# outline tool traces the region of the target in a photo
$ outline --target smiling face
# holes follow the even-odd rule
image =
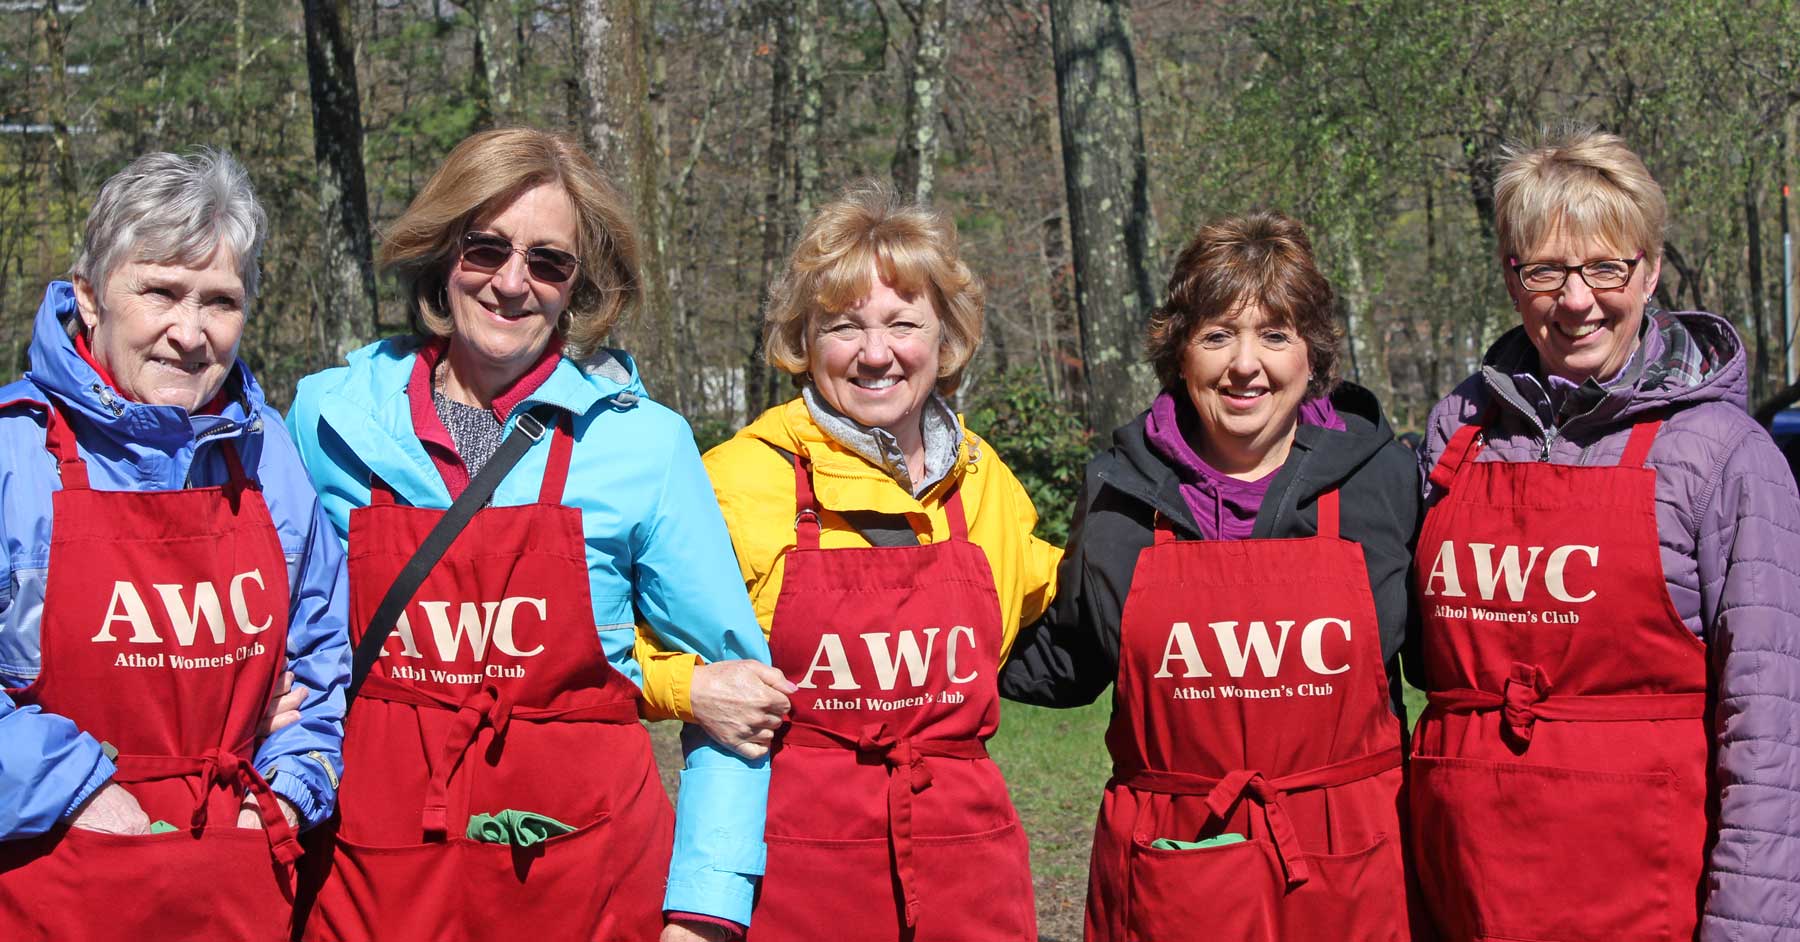
[[[559,284],[543,281],[530,275],[523,250],[514,252],[498,270],[484,270],[457,258],[449,271],[446,295],[453,327],[448,356],[450,366],[445,381],[445,393],[460,401],[484,406],[536,363],[551,340],[581,275]],[[542,246],[576,254],[578,234],[576,210],[564,189],[557,183],[538,184],[499,208],[476,217],[469,230],[495,234],[522,250]]]
[[[1506,272],[1506,284],[1526,332],[1537,351],[1543,371],[1578,384],[1590,378],[1604,381],[1619,373],[1635,349],[1647,299],[1655,289],[1660,272],[1660,259],[1646,258],[1636,264],[1629,281],[1618,289],[1592,290],[1578,274],[1572,272],[1559,290],[1536,292],[1525,289],[1511,269]],[[1559,220],[1544,242],[1518,258],[1519,262],[1579,265],[1599,259],[1632,258],[1636,253],[1599,236],[1574,234]]]
[[[78,310],[93,358],[111,375],[119,392],[134,401],[195,411],[216,397],[235,361],[245,322],[245,294],[235,258],[228,251],[216,250],[207,260],[190,265],[130,261],[112,270],[99,296],[85,279],[76,279]]]
[[[869,296],[843,312],[818,317],[809,353],[809,376],[828,404],[860,424],[888,430],[911,452],[913,443],[922,441],[920,415],[938,380],[942,324],[929,292],[910,298],[900,295],[871,271]]]
[[[1307,344],[1295,329],[1271,322],[1260,306],[1252,303],[1239,307],[1234,313],[1202,322],[1195,329],[1182,354],[1180,375],[1206,435],[1198,450],[1201,457],[1218,470],[1234,476],[1257,478],[1279,466],[1286,457],[1310,376]]]

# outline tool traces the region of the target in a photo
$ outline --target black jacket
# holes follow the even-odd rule
[[[1146,440],[1146,412],[1114,432],[1112,447],[1089,462],[1067,550],[1058,572],[1058,590],[1053,606],[1040,621],[1023,629],[1000,676],[1000,692],[1007,698],[1044,706],[1071,707],[1091,703],[1117,676],[1121,615],[1141,550],[1153,542],[1155,513],[1162,512],[1185,540],[1201,538],[1179,490],[1177,472]],[[1254,524],[1253,538],[1313,536],[1316,532],[1316,498],[1333,487],[1340,488],[1341,535],[1361,544],[1368,569],[1395,713],[1401,715],[1397,656],[1414,633],[1409,572],[1421,514],[1421,492],[1414,454],[1395,439],[1374,395],[1358,386],[1343,382],[1330,397],[1347,428],[1341,432],[1308,425],[1299,427],[1289,456],[1272,481]]]

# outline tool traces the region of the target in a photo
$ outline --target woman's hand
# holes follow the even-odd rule
[[[736,936],[726,927],[710,923],[690,922],[683,920],[671,920],[666,924],[659,937],[659,942],[727,942]]]
[[[294,675],[291,671],[285,671],[276,689],[271,695],[268,705],[257,729],[257,736],[259,742],[273,733],[299,721],[301,715],[299,709],[310,692],[308,688],[293,683]]]
[[[77,809],[70,822],[70,827],[105,833],[132,835],[149,834],[150,820],[134,796],[120,785],[108,782],[89,796]]]
[[[756,759],[768,753],[775,732],[783,723],[789,706],[788,695],[798,690],[773,666],[754,660],[735,660],[698,665],[694,670],[689,699],[696,720],[714,741],[732,749],[745,758]]]
[[[237,819],[237,827],[247,829],[261,829],[265,827],[259,807],[254,796],[247,794],[241,804]],[[299,818],[297,810],[283,797],[277,795],[274,800],[290,828],[297,831],[299,827]]]

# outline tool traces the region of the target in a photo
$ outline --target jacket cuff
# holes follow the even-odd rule
[[[306,778],[283,767],[296,760],[291,757],[284,757],[275,762],[273,776],[267,776],[271,791],[291,803],[300,816],[302,831],[315,826],[328,817],[334,806],[334,801],[319,796]]]
[[[665,651],[655,647],[652,638],[640,626],[634,652],[642,672],[642,700],[641,715],[650,721],[676,719],[688,724],[695,721],[691,703],[691,688],[694,669],[702,660],[698,655],[679,651]]]
[[[116,770],[115,764],[102,752],[97,755],[97,762],[72,799],[65,807],[58,819],[66,821],[74,814],[76,809],[94,793],[110,781]]]

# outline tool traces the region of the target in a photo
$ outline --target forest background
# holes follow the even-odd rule
[[[1752,403],[1789,401],[1792,272],[1783,270],[1783,240],[1796,212],[1783,195],[1800,172],[1800,0],[1694,0],[1629,12],[1594,3],[1396,0],[1100,3],[1096,0],[372,0],[0,0],[0,357],[20,371],[42,286],[65,271],[98,184],[139,153],[205,144],[227,148],[247,164],[272,218],[261,295],[241,350],[279,406],[301,376],[406,323],[391,286],[369,261],[380,236],[455,142],[481,128],[518,123],[569,130],[587,142],[632,201],[644,239],[645,304],[613,339],[637,354],[651,393],[687,416],[704,448],[792,391],[759,361],[762,298],[810,211],[851,179],[883,176],[956,218],[969,263],[988,285],[987,337],[957,403],[1034,491],[1047,537],[1060,540],[1084,458],[1154,395],[1140,334],[1178,247],[1206,220],[1255,207],[1279,208],[1304,220],[1339,296],[1348,377],[1376,391],[1400,431],[1419,426],[1431,404],[1474,368],[1487,344],[1513,323],[1494,252],[1492,185],[1503,143],[1570,120],[1615,130],[1643,155],[1671,198],[1671,224],[1659,304],[1710,310],[1735,320],[1751,351]]]
[[[1347,377],[1376,391],[1399,431],[1418,428],[1431,404],[1474,369],[1487,345],[1514,322],[1495,255],[1492,186],[1504,143],[1574,120],[1617,131],[1641,154],[1670,197],[1671,223],[1657,304],[1717,312],[1736,322],[1750,352],[1752,402],[1764,416],[1800,397],[1791,369],[1794,275],[1782,256],[1797,210],[1784,195],[1800,179],[1800,0],[1696,0],[1631,8],[1585,2],[1326,0],[450,0],[0,0],[0,373],[20,373],[43,285],[65,272],[98,185],[139,153],[207,144],[228,149],[247,165],[271,219],[263,286],[240,350],[280,408],[297,379],[406,324],[393,287],[370,262],[381,235],[455,143],[478,129],[515,123],[568,130],[587,142],[632,202],[643,238],[644,305],[612,340],[637,355],[651,393],[687,416],[703,449],[792,392],[759,358],[760,311],[768,288],[811,210],[852,179],[880,177],[956,218],[966,259],[988,286],[987,337],[956,403],[1032,491],[1045,537],[1061,543],[1085,459],[1155,394],[1140,335],[1177,250],[1205,220],[1253,208],[1279,208],[1305,221],[1338,295]],[[1011,705],[994,747],[1030,833],[1043,937],[1078,937],[1088,835],[1105,768],[1105,700],[1061,713]],[[657,738],[671,779],[679,762],[668,730]]]

